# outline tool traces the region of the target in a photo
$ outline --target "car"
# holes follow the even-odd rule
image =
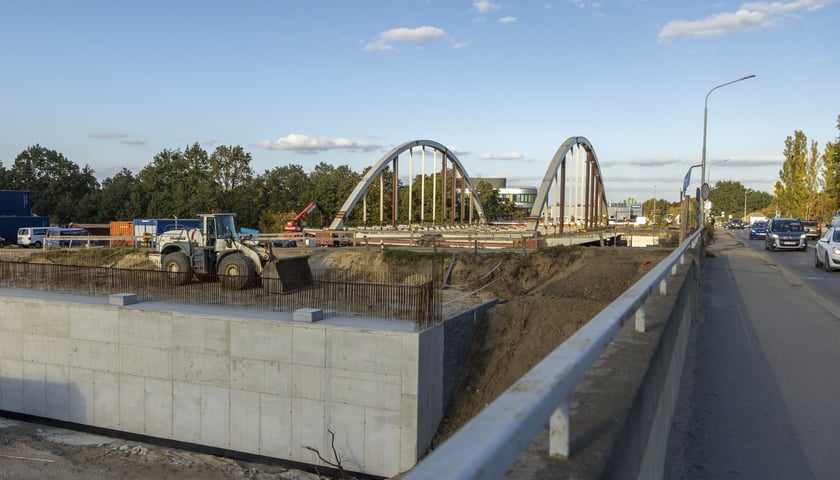
[[[821,224],[817,221],[813,220],[803,220],[802,222],[806,235],[810,239],[819,239],[822,235],[822,228]]]
[[[829,272],[834,270],[840,268],[840,228],[833,227],[828,229],[824,235],[815,243],[815,255],[814,259],[815,267],[824,269]]]
[[[796,218],[773,218],[767,222],[765,238],[765,250],[796,250],[805,251],[807,248],[807,237],[802,222]]]
[[[53,227],[21,227],[17,233],[17,244],[25,248],[30,247],[41,248],[44,244],[45,237],[51,233],[55,234],[59,232],[59,228]]]
[[[756,221],[750,226],[749,235],[750,240],[766,238],[766,223],[768,222],[762,221]]]
[[[726,228],[731,229],[741,229],[745,228],[744,222],[742,220],[738,219],[734,219],[727,223]]]

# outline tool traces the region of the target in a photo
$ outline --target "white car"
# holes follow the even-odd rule
[[[827,271],[831,271],[840,268],[840,228],[834,227],[828,229],[824,235],[815,243],[815,267],[819,268],[822,267]]]

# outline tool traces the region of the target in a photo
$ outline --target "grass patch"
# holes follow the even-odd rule
[[[415,266],[432,261],[440,261],[448,259],[450,255],[442,252],[421,252],[409,250],[392,249],[384,250],[384,255],[383,259],[385,263],[395,266]]]

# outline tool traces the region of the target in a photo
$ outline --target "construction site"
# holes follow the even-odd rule
[[[420,332],[485,302],[498,302],[484,314],[470,338],[467,357],[428,445],[433,449],[626,289],[668,253],[668,249],[611,247],[554,247],[540,250],[406,249],[361,247],[349,248],[286,249],[281,253],[291,258],[304,257],[311,277],[282,294],[273,294],[257,283],[235,291],[224,287],[222,281],[190,281],[178,286],[171,285],[171,272],[161,271],[147,253],[129,249],[100,249],[28,251],[5,249],[0,264],[2,288],[7,291],[23,289],[99,296],[131,291],[141,302],[208,306],[222,313],[230,309],[262,314],[311,308],[328,318],[383,318],[399,331]],[[126,478],[305,478],[286,475],[295,465],[238,455],[235,449],[215,451],[213,456],[187,448],[174,449],[150,437],[127,436],[135,441],[113,437],[82,445],[53,441],[38,432],[47,427],[14,423],[1,427],[4,478],[99,478],[98,474]],[[337,472],[310,451],[311,462],[297,460],[311,474],[321,468],[328,479]],[[337,456],[345,459],[339,471],[361,471],[348,459],[352,454],[332,445]],[[322,443],[318,453],[334,461],[328,444]]]

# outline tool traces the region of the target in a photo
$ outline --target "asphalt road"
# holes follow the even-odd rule
[[[718,228],[704,268],[697,321],[693,329],[670,440],[665,479],[840,479],[840,316],[840,272],[830,273],[814,268],[813,245],[805,252],[766,252],[762,240],[748,240],[747,230],[730,232]]]

